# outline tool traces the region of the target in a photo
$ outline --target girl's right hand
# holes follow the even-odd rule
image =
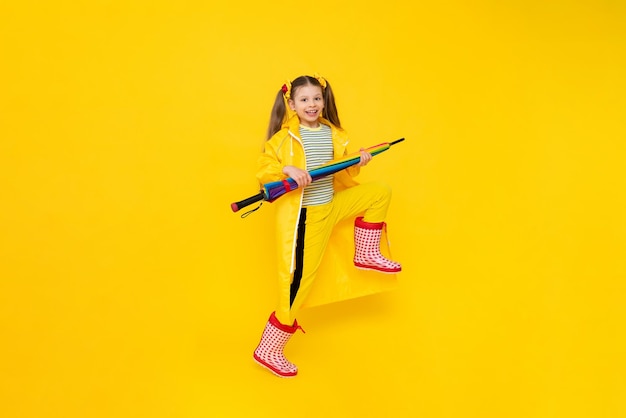
[[[295,180],[299,187],[304,187],[308,185],[313,181],[310,175],[307,171],[301,169],[294,166],[285,166],[282,171],[286,175],[290,177]]]

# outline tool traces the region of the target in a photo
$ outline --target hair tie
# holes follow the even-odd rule
[[[281,89],[286,100],[288,100],[290,99],[291,87],[291,82],[289,81],[287,81],[282,87]]]
[[[326,81],[322,76],[317,73],[315,73],[313,77],[316,78],[322,87],[324,89],[325,89],[327,85]]]

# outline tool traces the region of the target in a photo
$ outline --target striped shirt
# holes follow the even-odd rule
[[[332,160],[334,156],[331,130],[329,126],[322,124],[317,128],[311,128],[300,125],[300,133],[306,157],[306,170],[309,171],[316,168]],[[303,206],[322,205],[331,201],[334,194],[333,179],[334,175],[331,174],[321,179],[316,180],[308,186],[304,188],[303,201]]]

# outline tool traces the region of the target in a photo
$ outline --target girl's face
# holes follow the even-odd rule
[[[296,89],[295,93],[289,101],[289,105],[297,114],[302,125],[312,128],[317,128],[319,125],[318,118],[322,115],[322,111],[324,107],[324,100],[321,86],[305,85]]]

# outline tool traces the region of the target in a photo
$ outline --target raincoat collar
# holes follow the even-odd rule
[[[325,118],[320,117],[319,122],[330,127],[331,129],[333,141],[335,144],[336,153],[334,157],[337,158],[341,157],[349,142],[346,132],[342,129],[337,127]],[[288,133],[292,140],[291,143],[291,154],[293,157],[293,142],[294,138],[302,147],[302,142],[300,136],[300,119],[295,113],[287,122],[283,124],[283,128],[288,128]]]

